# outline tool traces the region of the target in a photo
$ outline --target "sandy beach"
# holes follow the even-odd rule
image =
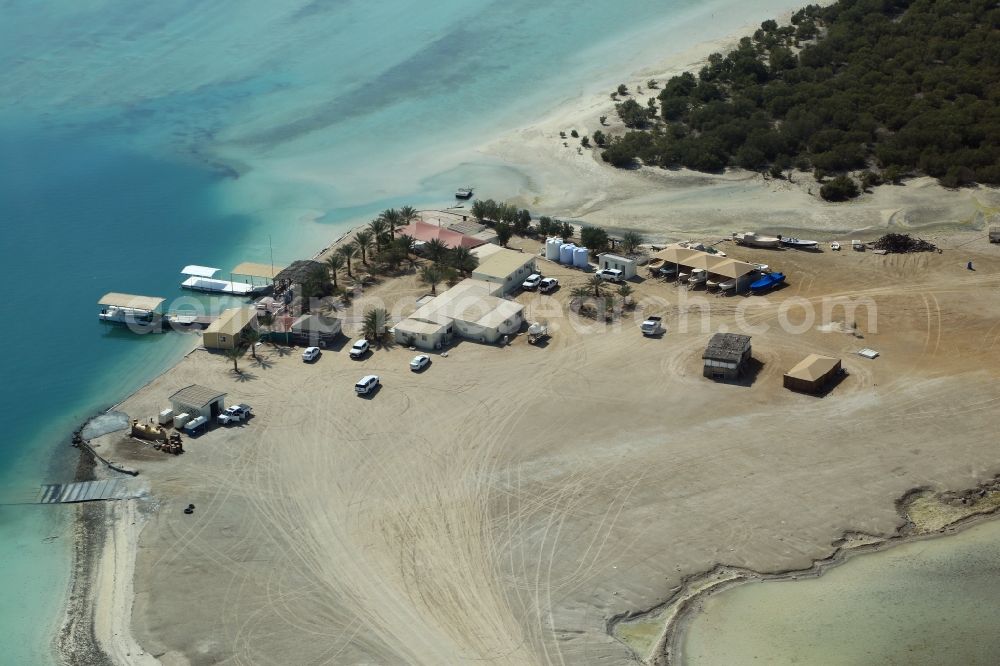
[[[719,244],[732,257],[769,264],[788,275],[788,287],[761,298],[722,298],[641,276],[633,286],[637,307],[609,326],[572,315],[570,289],[586,281],[582,273],[540,260],[538,267],[564,284],[554,295],[518,294],[529,321],[546,320],[554,334],[548,346],[535,348],[518,335],[507,348],[460,342],[419,375],[408,371],[411,350],[391,346],[359,362],[347,357],[347,339],[313,365],[301,363],[299,350],[265,345],[234,374],[228,360],[199,348],[118,407],[136,419],[157,414],[175,390],[196,383],[228,392],[227,403],[250,402],[256,415],[249,423],[186,440],[187,453],[174,458],[115,433],[92,442],[101,455],[133,468],[150,483],[150,498],[78,509],[80,544],[66,626],[59,643],[67,664],[618,664],[667,656],[638,654],[611,631],[611,619],[661,606],[687,581],[721,566],[766,574],[808,568],[832,555],[847,533],[892,537],[904,524],[895,502],[915,488],[970,489],[1000,474],[992,417],[999,399],[997,365],[1000,247],[988,245],[983,228],[1000,209],[1000,194],[986,187],[947,191],[925,177],[885,187],[844,205],[820,202],[811,174],[794,174],[794,183],[736,171],[719,175],[652,169],[617,171],[558,132],[592,133],[607,114],[609,133],[622,130],[608,95],[595,92],[480,148],[481,157],[520,173],[523,189],[510,198],[533,212],[643,233],[652,243],[683,238],[715,242],[735,231],[801,232],[820,239],[873,238],[890,229],[934,240],[944,252],[909,255],[754,250]],[[702,378],[701,354],[712,331],[751,331],[757,364],[752,383],[725,386]],[[781,389],[782,373],[812,351],[842,358],[848,377],[825,398],[800,395]],[[355,313],[376,302],[405,315],[428,290],[412,273],[381,280],[354,300]],[[739,35],[668,57],[623,79],[632,89],[697,66],[712,51],[723,50]],[[663,339],[643,339],[636,326],[647,314],[663,314],[669,331]],[[352,384],[367,372],[381,375],[383,387],[371,400],[355,397]],[[862,346],[881,351],[874,361],[855,355]],[[512,244],[537,253],[538,242],[516,238]]]
[[[93,624],[100,644],[130,663],[139,648],[165,664],[236,663],[625,663],[634,654],[607,631],[611,617],[654,607],[672,596],[684,579],[723,564],[764,573],[804,568],[830,555],[846,532],[893,536],[902,522],[894,502],[914,487],[970,488],[1000,472],[990,414],[997,401],[997,369],[981,356],[995,348],[1000,254],[983,240],[962,234],[946,238],[963,250],[917,255],[750,250],[721,245],[732,255],[782,268],[791,286],[764,298],[715,298],[649,279],[634,285],[640,309],[612,326],[562,317],[580,273],[541,261],[542,270],[565,284],[555,295],[520,294],[530,319],[547,319],[555,332],[547,348],[531,347],[521,335],[506,349],[461,342],[419,375],[408,370],[409,349],[384,349],[357,363],[343,349],[327,351],[316,365],[303,364],[294,351],[263,346],[259,362],[246,357],[240,376],[219,356],[198,350],[122,404],[123,411],[140,418],[157,413],[173,390],[195,382],[229,392],[228,402],[249,401],[257,416],[244,426],[218,429],[190,442],[178,459],[115,436],[98,443],[101,454],[140,470],[155,497],[140,535],[114,532],[113,546],[105,545],[92,595],[111,617]],[[754,357],[761,363],[751,386],[717,384],[701,377],[700,355],[711,329],[753,326]],[[824,399],[783,391],[781,373],[813,350],[841,357],[849,376]],[[792,335],[782,329],[803,323],[794,309],[838,298],[870,298],[876,311],[832,309],[832,320]],[[361,302],[408,303],[426,291],[411,274],[367,289]],[[643,339],[634,327],[650,312],[665,313],[670,331],[663,339]],[[383,389],[369,401],[352,395],[353,382],[368,371],[382,375]],[[134,606],[129,614],[128,555],[135,548]],[[862,345],[882,352],[873,362],[852,353]],[[703,328],[701,303],[690,296],[705,298],[710,316]],[[190,502],[199,508],[189,517],[180,510]]]

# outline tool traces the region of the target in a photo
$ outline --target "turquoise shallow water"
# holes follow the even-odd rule
[[[652,57],[729,34],[749,11],[756,22],[792,5],[770,0],[733,12],[736,3],[650,0],[599,3],[469,0],[363,2],[359,0],[130,3],[119,0],[75,0],[49,3],[5,2],[0,10],[0,260],[5,271],[9,336],[0,360],[0,398],[10,416],[0,443],[0,499],[20,496],[40,483],[69,478],[74,457],[65,446],[69,431],[93,411],[117,401],[178,359],[193,341],[180,335],[138,337],[110,331],[96,322],[96,298],[111,290],[176,297],[180,266],[197,262],[227,268],[242,260],[268,261],[270,238],[278,264],[312,254],[351,225],[389,206],[445,204],[455,186],[474,183],[481,193],[502,198],[514,194],[525,176],[476,154],[474,146],[595,86],[606,87]],[[64,593],[69,556],[69,510],[0,505],[0,622],[6,637],[0,663],[39,664],[49,661],[49,643]]]
[[[873,664],[921,665],[954,664],[989,666],[1000,662],[1000,638],[996,620],[1000,607],[1000,521],[991,521],[951,536],[906,544],[853,558],[816,579],[746,584],[707,598],[702,612],[695,617],[683,638],[684,663],[699,666],[755,664],[838,666]]]

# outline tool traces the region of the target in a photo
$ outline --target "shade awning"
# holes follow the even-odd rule
[[[113,306],[133,309],[138,310],[152,311],[156,309],[164,302],[165,298],[112,292],[104,295],[98,302],[99,305],[106,306]]]
[[[734,259],[727,259],[710,269],[712,273],[724,276],[730,278],[738,278],[753,272],[755,268],[752,264]]]
[[[273,266],[268,264],[249,262],[243,262],[236,266],[230,273],[237,275],[266,278],[273,280],[277,274],[281,272],[285,267],[281,266]]]
[[[654,254],[653,256],[672,263],[685,264],[691,258],[701,253],[699,251],[678,247],[669,247]]]
[[[197,265],[189,265],[184,267],[184,269],[180,272],[184,275],[209,278],[213,277],[220,269]]]
[[[689,267],[703,269],[709,272],[716,273],[716,268],[726,263],[729,261],[725,258],[702,252],[698,252],[680,263]]]

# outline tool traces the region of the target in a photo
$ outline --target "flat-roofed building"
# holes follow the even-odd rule
[[[225,310],[222,314],[205,329],[203,336],[203,345],[208,349],[218,349],[225,350],[237,348],[242,341],[243,333],[249,328],[257,329],[257,309],[250,307],[239,307]]]
[[[175,415],[186,413],[191,417],[203,416],[208,419],[213,420],[224,408],[224,400],[226,393],[196,384],[180,389],[168,398]]]
[[[400,344],[427,349],[439,349],[449,342],[454,334],[477,342],[496,343],[504,336],[516,333],[523,323],[523,305],[497,296],[498,284],[475,279],[466,279],[421,306],[411,315],[394,326],[394,338]]]
[[[622,279],[628,280],[636,276],[637,270],[637,261],[633,258],[625,257],[609,253],[603,253],[598,256],[598,270],[613,269],[622,271]]]
[[[535,255],[494,246],[498,250],[489,250],[487,256],[480,256],[486,252],[480,251],[479,264],[472,274],[473,279],[494,283],[499,286],[500,293],[506,295],[516,290],[528,276],[536,270]]]

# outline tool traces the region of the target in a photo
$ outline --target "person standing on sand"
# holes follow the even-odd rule
[[[971,271],[974,271],[973,263],[970,259],[967,264],[967,269]]]

